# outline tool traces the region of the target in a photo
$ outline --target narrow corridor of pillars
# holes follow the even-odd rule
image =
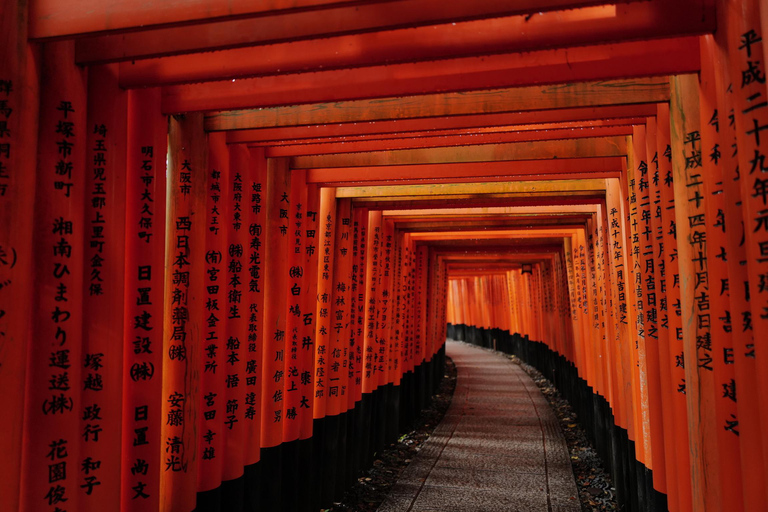
[[[119,11],[53,9],[48,0],[4,3],[0,57],[0,384],[6,395],[1,452],[8,458],[0,484],[1,501],[12,510],[312,510],[331,501],[424,404],[441,372],[446,327],[484,344],[530,356],[572,390],[615,476],[620,500],[632,509],[757,510],[768,508],[767,373],[758,370],[765,348],[768,249],[765,58],[767,9],[755,0],[686,0],[682,2],[547,2],[546,12],[528,15],[531,1],[502,11],[483,1],[438,11],[429,0],[380,20],[381,1],[345,6],[313,1],[231,11],[211,0],[203,11],[172,8],[151,15],[133,1],[122,2]],[[339,25],[328,24],[322,15],[342,15]],[[407,48],[410,61],[393,63]]]

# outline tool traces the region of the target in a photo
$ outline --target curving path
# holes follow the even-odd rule
[[[444,419],[416,457],[406,469],[378,510],[382,512],[469,512],[514,511],[527,512],[548,511],[581,512],[579,500],[566,444],[557,419],[537,387],[526,373],[503,355],[449,339],[446,353],[453,359],[458,371],[457,385],[452,403]]]

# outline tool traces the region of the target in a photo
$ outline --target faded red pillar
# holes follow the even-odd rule
[[[233,481],[243,476],[245,461],[243,446],[248,431],[245,414],[249,402],[253,402],[253,395],[246,399],[247,393],[253,392],[253,386],[248,386],[247,362],[248,358],[248,329],[251,311],[248,296],[248,271],[251,211],[249,207],[250,193],[249,168],[249,155],[246,148],[234,146],[228,152],[223,146],[223,139],[217,134],[211,134],[210,139],[217,142],[221,152],[216,163],[221,169],[229,168],[221,184],[226,191],[224,197],[228,204],[223,210],[222,227],[226,236],[225,250],[222,255],[220,275],[222,279],[219,284],[222,293],[221,318],[224,322],[224,331],[219,348],[223,353],[222,375],[225,391],[218,399],[219,410],[222,415],[223,457],[222,482]],[[236,508],[241,506],[244,490],[239,480],[227,487],[227,495],[222,496],[227,507]]]
[[[125,250],[127,93],[118,87],[117,65],[90,67],[86,148],[85,217],[86,228],[84,234],[85,269],[83,287],[83,372],[81,430],[81,470],[83,479],[81,511],[97,511],[120,508],[121,444],[123,381],[123,346],[115,340],[123,340]],[[130,367],[128,377],[133,381],[154,379],[153,367],[140,365]],[[142,302],[141,291],[131,293],[131,299]]]
[[[295,219],[296,230],[301,230],[304,244],[302,249],[303,281],[301,302],[303,315],[299,331],[300,342],[297,363],[299,367],[299,420],[300,424],[299,441],[299,483],[305,487],[299,494],[299,507],[306,507],[308,502],[313,503],[315,499],[313,489],[317,477],[313,470],[314,466],[313,458],[314,412],[314,379],[318,292],[319,226],[320,191],[317,185],[311,184],[306,187],[302,218]]]
[[[315,299],[309,296],[308,268],[304,265],[304,222],[307,197],[306,170],[291,170],[288,212],[287,252],[284,257],[288,260],[287,280],[290,285],[286,306],[286,335],[285,376],[283,410],[283,444],[282,449],[284,498],[283,507],[287,509],[297,509],[300,497],[310,492],[307,486],[302,489],[302,483],[309,482],[309,474],[300,470],[307,468],[308,464],[302,464],[302,454],[299,449],[305,447],[299,441],[303,418],[306,414],[311,412],[308,395],[304,395],[301,382],[311,378],[311,369],[314,363],[305,356],[312,353],[313,344],[311,338],[306,339],[305,332],[313,323]]]
[[[125,259],[124,273],[126,297],[124,307],[122,429],[122,480],[121,503],[125,511],[155,511],[159,509],[160,500],[161,446],[159,442],[162,425],[163,335],[163,305],[166,215],[166,192],[167,118],[160,113],[160,91],[155,89],[134,90],[128,93],[127,150],[125,192],[126,196]],[[151,372],[152,378],[131,379],[131,369]]]
[[[280,508],[282,495],[281,463],[279,447],[283,440],[283,408],[286,361],[286,303],[291,285],[288,278],[288,261],[285,256],[288,247],[290,174],[287,159],[268,159],[265,192],[266,221],[264,230],[265,234],[264,315],[263,381],[262,394],[261,440],[263,469],[274,474],[272,485],[263,487],[265,506]]]
[[[256,491],[258,487],[256,477],[258,464],[261,459],[262,391],[265,377],[263,363],[266,330],[263,319],[265,296],[264,290],[265,260],[264,244],[266,239],[266,161],[263,148],[251,148],[249,152],[248,166],[245,171],[247,175],[248,207],[250,214],[248,229],[248,286],[247,290],[248,304],[248,338],[245,375],[246,399],[244,417],[248,425],[246,433],[245,468],[246,481],[245,498],[246,506],[254,508],[259,506],[260,497]]]
[[[4,44],[0,46],[0,103],[5,107],[0,110],[0,197],[0,218],[7,220],[0,225],[0,338],[3,353],[0,359],[0,387],[5,395],[4,413],[0,419],[0,430],[3,434],[0,446],[8,468],[22,468],[23,419],[25,404],[25,382],[28,350],[30,346],[33,254],[32,247],[36,178],[39,96],[39,60],[27,40],[28,23],[26,4],[19,2],[4,2],[0,28]],[[7,471],[0,483],[0,501],[11,510],[19,510],[20,504],[21,470]]]
[[[318,300],[316,316],[315,350],[316,354],[314,376],[314,419],[321,419],[327,416],[327,383],[328,349],[330,342],[331,316],[330,318],[331,299],[333,291],[333,283],[332,278],[334,253],[332,249],[336,219],[335,198],[335,188],[322,188],[320,192],[320,203],[318,219],[319,247],[320,255],[318,261],[318,281],[317,294]]]
[[[201,341],[200,397],[198,406],[201,413],[196,416],[199,424],[198,449],[200,459],[197,483],[199,493],[197,506],[202,508],[221,501],[220,487],[224,471],[226,434],[223,428],[225,413],[226,390],[223,375],[227,368],[225,346],[226,337],[227,291],[226,258],[227,230],[229,215],[229,169],[226,142],[221,134],[215,133],[208,136],[209,153],[206,185],[205,266],[202,278],[204,282],[204,314]]]
[[[161,471],[161,510],[184,512],[195,508],[199,460],[199,426],[196,420],[200,410],[200,371],[203,365],[201,333],[205,325],[204,300],[206,206],[207,142],[203,127],[203,114],[188,114],[170,118],[168,164],[168,194],[165,299],[163,349],[162,430],[161,435],[162,466]]]
[[[30,342],[28,346],[24,424],[24,437],[21,472],[21,511],[52,511],[62,506],[77,510],[80,506],[85,475],[80,470],[82,461],[79,448],[82,431],[80,421],[83,411],[80,396],[83,385],[82,354],[84,236],[86,228],[84,219],[86,134],[86,72],[74,65],[74,46],[72,42],[44,44],[41,51],[40,119],[38,137],[34,215],[27,227],[33,230],[32,260],[34,271],[32,286],[36,293],[31,308]],[[11,250],[3,260],[27,256]],[[95,421],[89,429],[96,430]]]

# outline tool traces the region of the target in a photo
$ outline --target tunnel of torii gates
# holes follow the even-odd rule
[[[768,372],[758,370],[768,357],[768,105],[765,62],[768,6],[756,0],[603,1],[571,0],[368,0],[186,0],[152,3],[135,0],[4,0],[0,28],[0,384],[2,391],[0,509],[38,512],[244,510],[317,510],[337,498],[382,447],[397,438],[428,402],[443,374],[445,335],[520,356],[551,378],[572,402],[613,476],[620,501],[630,510],[768,511]]]

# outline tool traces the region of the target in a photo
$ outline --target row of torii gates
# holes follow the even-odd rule
[[[475,0],[471,2],[423,0],[187,0],[154,4],[132,0],[4,0],[0,19],[0,386],[3,392],[0,497],[3,510],[68,511],[314,510],[331,501],[420,410],[442,376],[445,334],[529,356],[563,386],[581,390],[583,418],[597,439],[613,438],[604,451],[626,506],[639,510],[752,511],[768,510],[768,372],[759,370],[768,355],[768,99],[765,64],[768,5],[757,0]]]

